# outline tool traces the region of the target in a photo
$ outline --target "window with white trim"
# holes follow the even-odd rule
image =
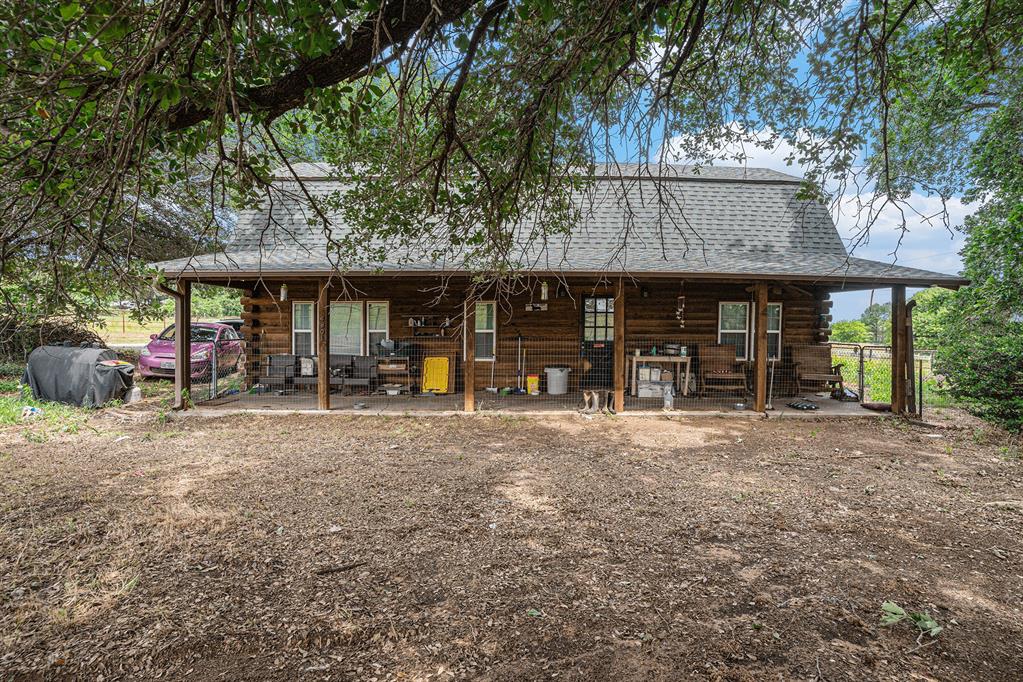
[[[735,348],[737,360],[744,360],[748,359],[749,341],[749,314],[750,304],[746,302],[719,302],[718,343],[724,345],[730,345]]]
[[[370,355],[375,354],[379,347],[380,342],[389,339],[389,302],[370,301],[366,303],[367,348]]]
[[[780,359],[781,342],[782,334],[782,303],[767,303],[767,337],[768,359]]]
[[[307,301],[294,301],[292,312],[292,354],[297,355],[304,355],[308,356],[314,354],[314,339],[315,303]]]
[[[735,347],[737,360],[747,360],[753,356],[755,347],[755,319],[749,302],[721,302],[719,305],[718,342],[723,345],[731,345]],[[782,339],[782,303],[767,303],[767,346],[769,359],[779,359]]]
[[[476,303],[475,314],[475,360],[495,360],[496,332],[496,303],[492,301],[486,302],[482,301]]]
[[[332,302],[329,309],[329,353],[334,354],[363,355],[363,302]]]

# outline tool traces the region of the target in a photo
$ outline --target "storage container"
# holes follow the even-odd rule
[[[571,369],[565,366],[552,366],[544,368],[547,376],[547,393],[551,395],[559,395],[566,394],[568,390],[568,375]]]
[[[637,392],[639,398],[663,398],[665,386],[671,386],[670,382],[656,381],[645,381],[637,383]]]

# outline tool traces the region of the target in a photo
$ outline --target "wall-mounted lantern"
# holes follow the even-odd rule
[[[288,287],[286,283],[282,283],[280,290],[280,301],[288,301]]]
[[[549,298],[549,286],[547,282],[543,281],[540,288],[540,301],[547,301]]]

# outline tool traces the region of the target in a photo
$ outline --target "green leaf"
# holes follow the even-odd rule
[[[906,611],[895,603],[890,601],[885,601],[881,607],[883,614],[881,621],[882,626],[890,626],[902,621],[907,617]]]
[[[67,23],[78,16],[82,13],[82,9],[79,3],[75,2],[64,4],[62,4],[60,8],[60,12],[62,19]]]
[[[918,629],[933,637],[937,636],[943,629],[933,617],[926,611],[921,613],[910,613],[909,617]]]

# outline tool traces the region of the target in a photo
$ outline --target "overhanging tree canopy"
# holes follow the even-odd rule
[[[1009,94],[989,92],[985,84],[1016,66],[1020,22],[1016,3],[927,2],[719,0],[662,1],[492,0],[159,0],[150,2],[72,0],[60,3],[8,3],[0,11],[4,59],[0,67],[0,231],[0,290],[32,264],[52,272],[56,282],[99,268],[126,279],[149,231],[139,212],[171,188],[200,187],[212,206],[255,201],[280,161],[312,156],[375,175],[361,194],[364,205],[381,205],[368,229],[414,233],[428,216],[442,216],[459,241],[480,249],[482,264],[500,257],[506,224],[521,212],[545,207],[551,231],[572,218],[564,201],[573,168],[614,156],[655,157],[663,139],[674,138],[673,151],[692,159],[708,160],[726,143],[774,144],[776,136],[789,140],[809,172],[807,193],[840,192],[858,153],[874,159],[867,171],[883,200],[898,200],[913,186],[948,169],[936,163],[898,164],[914,155],[891,142],[900,104],[914,93],[926,98],[919,69],[951,66],[983,74],[978,86],[949,101],[957,112]],[[223,225],[210,219],[190,237],[215,240]],[[970,137],[953,125],[949,139],[966,145]]]

